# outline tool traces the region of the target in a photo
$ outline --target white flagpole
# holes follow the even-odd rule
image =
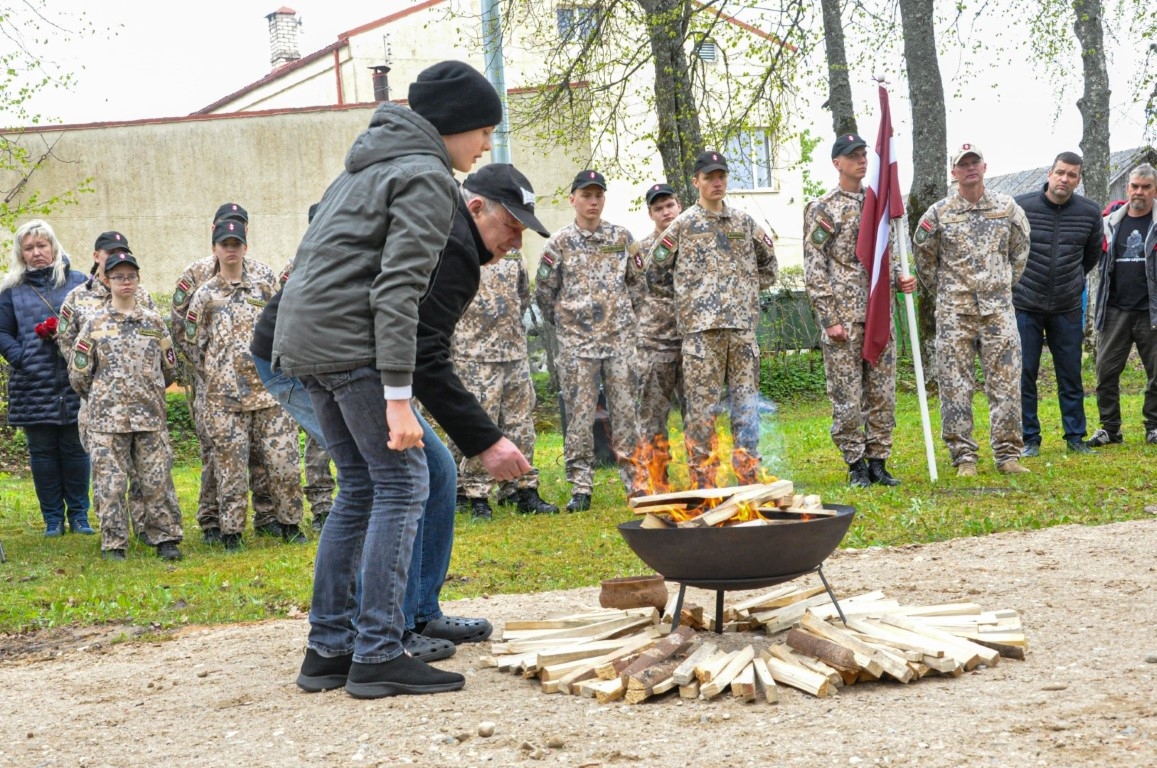
[[[927,400],[914,301],[912,293],[904,293],[905,300],[922,423],[927,462],[931,481],[935,483],[938,479],[938,475]],[[897,244],[901,262],[901,268],[903,276],[909,276],[907,245],[907,231],[906,217],[891,220],[892,233],[892,242]]]

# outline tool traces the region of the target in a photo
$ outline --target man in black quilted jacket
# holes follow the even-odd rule
[[[1021,343],[1023,364],[1021,382],[1022,422],[1025,458],[1039,455],[1042,438],[1037,409],[1037,381],[1042,350],[1046,341],[1054,362],[1064,437],[1070,452],[1091,453],[1085,441],[1086,423],[1081,372],[1083,299],[1087,273],[1096,265],[1102,249],[1101,205],[1074,192],[1081,180],[1082,157],[1074,152],[1063,152],[1056,157],[1042,190],[1016,196],[1016,202],[1024,209],[1031,226],[1031,247],[1026,270],[1013,290],[1013,301]]]

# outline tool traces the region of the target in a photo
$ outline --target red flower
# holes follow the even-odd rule
[[[34,328],[36,335],[40,338],[47,341],[52,341],[56,336],[58,328],[58,319],[54,316],[48,318],[42,322],[37,324]]]

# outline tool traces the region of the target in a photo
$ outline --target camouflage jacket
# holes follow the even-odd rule
[[[777,274],[777,264],[772,239],[748,214],[725,204],[722,213],[708,211],[697,203],[679,215],[661,235],[651,251],[649,263],[659,271],[672,270],[679,333],[684,335],[711,329],[737,329],[755,331],[759,316],[759,292],[774,284]]]
[[[122,313],[106,305],[88,313],[76,337],[70,357],[69,376],[73,388],[87,400],[87,428],[94,432],[118,433],[162,431],[167,428],[165,390],[176,378],[176,358],[163,318],[155,310],[138,305],[131,313]]]
[[[931,206],[918,223],[913,239],[914,260],[920,279],[929,290],[935,292],[937,312],[974,315],[987,315],[1012,309],[1012,288],[1019,280],[1026,266],[1030,247],[1030,227],[1023,209],[1008,195],[987,192],[973,205],[956,192]]]
[[[527,358],[526,334],[522,319],[530,304],[530,289],[528,276],[520,256],[512,256],[481,268],[481,278],[478,291],[456,326],[452,340],[452,358],[492,362],[521,360]]]
[[[278,289],[277,278],[267,266],[258,264],[259,270],[249,271],[252,264],[246,259],[243,277],[239,283],[232,283],[218,275],[197,289],[186,311],[184,330],[185,347],[200,378],[204,383],[206,400],[209,406],[235,411],[250,411],[274,406],[278,403],[266,390],[253,364],[249,349],[255,323],[262,310]]]
[[[56,342],[61,353],[66,360],[70,359],[81,327],[87,318],[107,304],[111,294],[107,285],[94,276],[75,288],[69,293],[61,307]],[[157,306],[148,291],[138,284],[135,296],[137,304],[155,312]]]
[[[546,243],[537,275],[536,300],[546,320],[557,328],[560,348],[581,357],[599,358],[612,356],[618,349],[634,348],[636,320],[632,303],[632,293],[643,278],[643,261],[637,245],[627,229],[603,221],[595,232],[586,232],[573,223],[553,235]]]
[[[864,192],[852,193],[837,188],[809,204],[804,212],[804,250],[803,255],[806,289],[822,329],[838,324],[865,323],[869,285],[868,272],[855,254],[864,197]],[[898,259],[890,259],[890,279],[892,287],[900,276],[900,265]]]
[[[191,264],[185,269],[178,281],[174,290],[170,318],[171,334],[175,345],[184,352],[187,357],[192,361],[192,352],[187,344],[184,326],[187,312],[191,299],[199,287],[216,274],[217,270],[216,256],[210,255]],[[276,279],[271,268],[246,256],[243,268],[257,279]]]
[[[644,275],[642,295],[636,306],[638,336],[640,346],[651,349],[678,348],[681,338],[677,326],[674,296],[674,276],[671,270],[661,269],[653,262],[648,262]],[[658,232],[653,232],[639,241],[640,252],[645,255],[650,253],[659,236]]]

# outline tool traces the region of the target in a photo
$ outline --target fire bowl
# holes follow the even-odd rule
[[[826,504],[825,508],[836,511],[837,515],[768,526],[646,529],[641,528],[641,519],[621,523],[617,527],[629,546],[642,561],[668,580],[691,586],[722,589],[759,588],[787,581],[815,569],[836,549],[850,526],[855,513],[854,506]]]

